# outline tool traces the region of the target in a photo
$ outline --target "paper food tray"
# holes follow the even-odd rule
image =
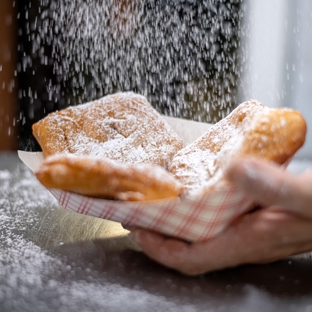
[[[225,190],[218,191],[195,200],[182,201],[179,199],[169,199],[153,201],[135,202],[127,202],[94,198],[80,195],[56,189],[49,190],[63,208],[75,212],[100,218],[119,222],[131,226],[136,226],[149,229],[155,231],[171,236],[190,241],[197,241],[209,239],[222,231],[233,219],[252,208],[252,201],[242,193],[234,188],[229,188]],[[189,144],[206,131],[210,125],[176,118],[164,117],[184,141],[185,144]],[[34,172],[38,170],[43,160],[43,156],[41,152],[32,152],[18,151],[19,158]]]

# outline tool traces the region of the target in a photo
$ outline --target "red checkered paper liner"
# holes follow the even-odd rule
[[[125,202],[97,199],[55,189],[49,191],[57,199],[61,206],[68,210],[75,212],[109,220],[120,222],[129,226],[136,226],[149,229],[155,231],[171,236],[191,241],[195,241],[204,240],[212,237],[219,233],[235,218],[250,209],[253,206],[251,200],[233,188],[215,192],[196,201],[183,201],[170,199],[144,202]]]
[[[101,199],[84,196],[77,194],[56,189],[49,190],[63,208],[78,213],[92,216],[108,220],[120,222],[128,226],[137,226],[159,232],[166,235],[175,237],[190,241],[198,241],[208,239],[216,235],[226,228],[235,218],[251,209],[253,205],[252,201],[242,193],[234,188],[230,187],[226,189],[217,191],[195,200],[190,200],[170,199],[151,201],[128,202]],[[43,160],[42,153],[35,153],[20,151],[18,153],[21,160],[33,171],[37,171]]]

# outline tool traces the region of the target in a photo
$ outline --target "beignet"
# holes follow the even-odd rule
[[[170,173],[160,166],[152,164],[122,164],[107,158],[100,158],[92,156],[79,156],[72,154],[56,154],[46,158],[43,164],[38,172],[36,172],[36,176],[41,183],[48,188],[55,188],[73,192],[83,195],[101,198],[121,200],[139,201],[140,200],[154,200],[180,196],[183,190],[182,186],[175,179]]]
[[[271,109],[256,101],[248,101],[243,103],[233,110],[231,114],[214,125],[204,134],[194,142],[177,152],[169,166],[169,170],[182,184],[185,188],[184,197],[187,198],[191,197],[202,196],[212,191],[226,186],[227,182],[224,176],[224,170],[231,159],[241,156],[252,156],[272,161],[279,164],[283,164],[290,160],[299,148],[304,144],[306,131],[306,125],[305,121],[299,112],[285,108],[275,109]]]
[[[151,105],[144,96],[129,92],[108,95],[98,100],[84,104],[67,108],[50,114],[33,125],[33,133],[41,147],[45,157],[57,153],[72,153],[78,155],[86,155],[104,157],[128,164],[143,163],[152,163],[167,167],[174,154],[183,147],[183,142],[164,119]]]

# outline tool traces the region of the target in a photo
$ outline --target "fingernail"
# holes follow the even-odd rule
[[[137,243],[140,243],[141,241],[141,231],[137,229],[133,230],[133,231],[129,233],[129,237],[134,241]]]
[[[132,241],[133,245],[134,248],[138,250],[142,250],[141,245],[140,247],[141,241],[141,231],[136,229],[136,230],[133,231],[128,234],[129,239]]]

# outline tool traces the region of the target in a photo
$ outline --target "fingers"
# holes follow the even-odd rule
[[[176,270],[184,274],[192,276],[234,266],[245,263],[247,250],[241,240],[245,236],[241,230],[245,229],[238,222],[220,235],[205,242],[198,242],[191,244],[172,238],[167,238],[161,235],[142,229],[135,229],[130,233],[130,237],[141,247],[143,252],[152,259],[168,267]],[[248,216],[243,217],[248,219]]]
[[[154,260],[166,266],[177,270],[189,275],[191,273],[184,269],[185,264],[190,262],[189,255],[189,251],[190,245],[183,241],[178,240],[174,239],[168,238],[159,234],[145,230],[136,228],[137,229],[133,229],[129,235],[131,239],[135,241],[142,249],[144,253]]]
[[[169,239],[161,235],[144,230],[139,229],[135,229],[131,234],[132,239],[140,245],[142,249],[149,257],[162,264],[168,267],[179,271],[187,275],[194,275],[236,266],[243,264],[250,264],[265,263],[284,258],[291,255],[301,253],[312,249],[312,221],[308,220],[283,212],[276,212],[263,209],[251,214],[244,215],[234,223],[223,233],[205,242],[198,242],[189,244],[179,240]]]
[[[139,244],[144,252],[151,258],[160,263],[188,275],[194,275],[231,267],[242,264],[263,263],[274,261],[292,255],[312,250],[312,213],[311,209],[312,195],[312,171],[296,176],[270,163],[264,161],[246,158],[234,162],[229,166],[226,174],[228,178],[234,185],[248,193],[257,203],[270,207],[260,209],[252,213],[244,215],[235,220],[225,231],[205,242],[198,242],[191,244],[144,230],[134,229],[130,234],[133,240]]]
[[[302,215],[306,217],[312,218],[312,208],[311,204],[312,200],[312,171],[308,172],[301,176],[296,176],[273,164],[265,161],[249,158],[244,158],[233,161],[227,169],[226,175],[229,180],[237,187],[243,190],[255,200],[259,204],[265,206],[274,205],[278,205],[288,210]]]

